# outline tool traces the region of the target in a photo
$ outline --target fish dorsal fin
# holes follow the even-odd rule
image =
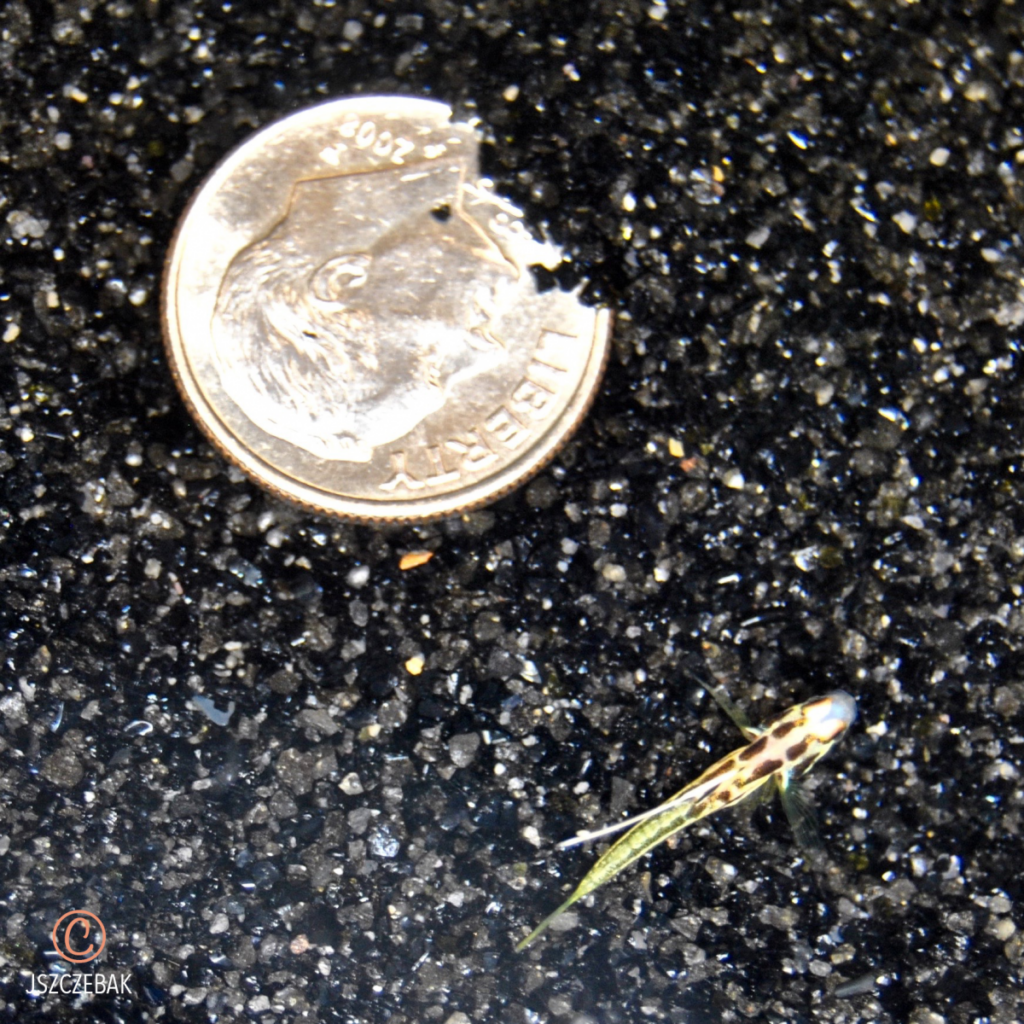
[[[689,804],[696,804],[717,784],[717,780],[710,780],[700,787],[690,786],[663,803],[629,818],[608,825],[593,831],[584,831],[569,839],[558,843],[555,848],[561,850],[613,834]]]
[[[588,830],[579,833],[575,836],[556,844],[556,849],[561,850],[567,849],[580,844],[615,834],[660,814],[672,803],[668,805],[662,805],[620,821],[602,827],[592,831]]]

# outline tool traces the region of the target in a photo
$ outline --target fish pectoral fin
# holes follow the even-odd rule
[[[748,741],[756,740],[763,732],[752,726],[745,713],[735,703],[721,686],[705,686],[706,691],[734,723]]]
[[[747,813],[751,813],[760,807],[768,804],[774,798],[775,790],[772,785],[762,785],[743,796],[737,801],[730,805],[733,810],[742,809]]]
[[[782,807],[793,832],[797,845],[805,850],[811,851],[820,849],[822,845],[818,829],[817,819],[810,796],[800,784],[788,778],[783,777],[778,784]]]

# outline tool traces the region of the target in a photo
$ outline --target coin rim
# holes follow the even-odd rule
[[[289,120],[335,105],[385,102],[415,108],[429,107],[435,114],[443,110],[449,123],[453,117],[452,107],[440,101],[408,96],[356,96],[333,99],[298,109],[269,122],[231,148],[204,177],[187,202],[178,219],[164,261],[161,288],[160,318],[164,348],[177,389],[194,421],[217,451],[259,486],[287,502],[317,513],[364,523],[418,523],[469,512],[501,499],[543,470],[564,447],[594,403],[610,354],[612,315],[610,309],[588,307],[594,314],[590,349],[584,371],[571,398],[552,423],[524,451],[497,472],[460,488],[425,498],[413,498],[406,502],[346,497],[325,493],[322,489],[293,478],[240,441],[203,392],[190,368],[185,343],[171,313],[179,307],[173,296],[178,281],[183,233],[195,205],[228,163],[244,150]]]

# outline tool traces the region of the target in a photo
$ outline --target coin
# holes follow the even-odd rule
[[[584,306],[577,292],[537,289],[531,266],[555,267],[562,259],[559,249],[530,235],[520,210],[499,195],[478,170],[479,136],[470,124],[454,122],[448,105],[423,99],[373,96],[330,101],[295,113],[260,130],[228,155],[204,182],[183,213],[166,261],[162,299],[163,330],[171,368],[187,406],[215,446],[263,487],[318,511],[373,521],[412,521],[459,512],[493,500],[511,490],[551,459],[588,410],[606,361],[611,321],[608,311]]]

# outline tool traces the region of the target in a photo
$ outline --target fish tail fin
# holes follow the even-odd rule
[[[520,952],[530,945],[547,929],[550,924],[585,894],[577,890],[550,914],[542,920],[530,934],[516,945],[515,951]]]

